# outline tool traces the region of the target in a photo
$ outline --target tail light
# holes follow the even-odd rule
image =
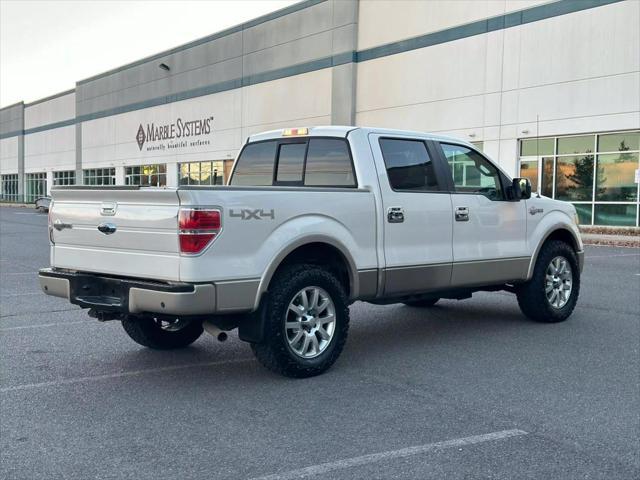
[[[180,252],[186,254],[197,254],[202,252],[217,236],[221,230],[221,212],[217,209],[195,208],[181,208],[179,212],[179,236]]]

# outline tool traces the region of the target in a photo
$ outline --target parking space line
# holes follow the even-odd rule
[[[37,275],[38,272],[36,271],[32,271],[34,272],[15,272],[3,273],[2,276],[23,275]]]
[[[586,259],[595,258],[602,258],[619,257],[636,256],[640,256],[640,253],[634,253],[630,254],[622,254],[602,255],[586,255],[585,257]]]
[[[27,329],[44,328],[49,327],[60,326],[81,324],[85,323],[90,324],[99,324],[90,320],[83,320],[81,321],[59,322],[53,323],[39,324],[20,326],[0,328],[0,333],[2,332],[9,331]]]
[[[82,309],[78,307],[74,308],[62,309],[57,309],[53,310],[49,309],[44,311],[29,311],[17,313],[13,313],[4,315],[0,315],[0,319],[7,318],[24,316],[28,316],[35,315],[41,313],[55,313],[75,311],[81,311]]]
[[[379,462],[398,458],[402,458],[427,453],[431,451],[477,444],[492,441],[513,437],[527,435],[528,433],[521,430],[513,429],[443,441],[405,448],[397,450],[375,453],[311,466],[282,473],[253,478],[252,480],[288,480],[323,474],[330,472]]]
[[[41,292],[31,292],[27,293],[20,293],[8,294],[4,294],[0,295],[0,298],[10,297],[23,296],[27,296],[40,295],[43,293]]]
[[[179,365],[148,369],[121,372],[117,373],[92,376],[76,377],[51,381],[27,384],[18,385],[0,388],[0,393],[5,393],[17,391],[59,386],[65,385],[92,382],[105,380],[144,375],[149,374],[174,371],[202,367],[209,367],[248,362],[253,362],[254,358],[245,358],[241,359],[235,359],[220,361]]]

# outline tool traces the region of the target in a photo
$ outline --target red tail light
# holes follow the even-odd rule
[[[220,210],[214,209],[184,208],[179,210],[179,234],[180,252],[187,254],[197,254],[203,251],[216,237],[220,233],[221,227],[221,214]]]

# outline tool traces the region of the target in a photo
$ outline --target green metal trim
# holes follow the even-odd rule
[[[624,0],[561,0],[556,2],[542,5],[523,10],[481,20],[435,32],[363,50],[357,52],[357,62],[361,62],[440,44],[530,23],[584,10],[619,2]]]
[[[19,131],[7,132],[9,133],[0,134],[0,139],[10,138],[12,137],[19,136],[24,134],[24,131],[22,130],[17,130]],[[54,128],[56,127],[52,127],[50,128]]]
[[[226,91],[323,69],[354,62],[361,62],[470,37],[597,7],[621,2],[625,0],[559,0],[559,1],[470,23],[436,32],[359,51],[349,51],[303,63],[213,84],[194,89],[79,116],[73,119],[41,126],[22,131],[15,131],[0,135],[0,139],[52,129],[105,117]],[[299,10],[321,3],[327,0],[307,0],[244,24],[177,48],[82,81],[79,84],[167,55],[175,51],[183,50],[221,37],[243,28],[248,28]]]

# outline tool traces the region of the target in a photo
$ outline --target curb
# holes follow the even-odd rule
[[[0,202],[0,207],[24,208],[35,208],[33,204],[21,203],[12,203]]]

